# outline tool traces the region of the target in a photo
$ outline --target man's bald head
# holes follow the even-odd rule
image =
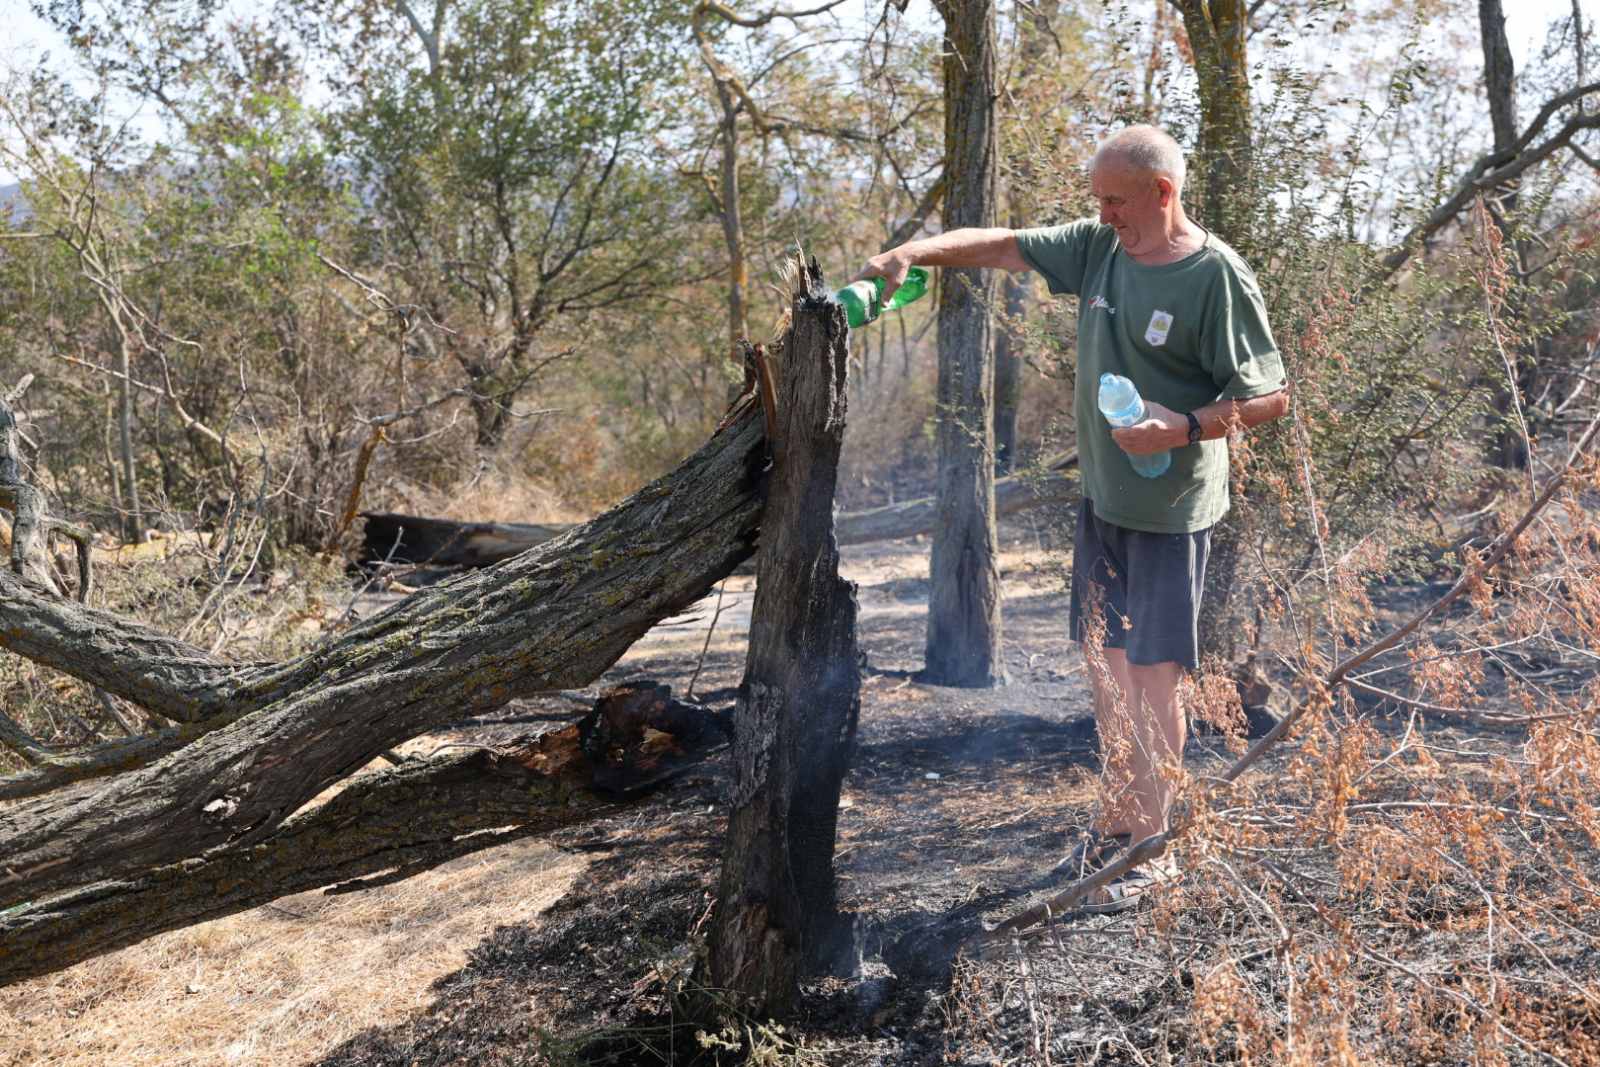
[[[1098,148],[1091,164],[1091,173],[1103,164],[1120,166],[1141,174],[1166,177],[1172,182],[1174,194],[1181,194],[1186,168],[1184,156],[1181,148],[1171,136],[1156,127],[1148,125],[1137,125],[1122,130],[1105,140]]]

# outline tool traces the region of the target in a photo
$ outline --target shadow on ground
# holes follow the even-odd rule
[[[825,979],[808,986],[797,1033],[850,1052],[828,1062],[901,1064],[939,1062],[938,1028],[925,1017],[948,983],[948,958],[901,959],[899,976],[881,954],[917,928],[973,928],[979,916],[1036,888],[1038,876],[1068,840],[1074,822],[1051,801],[1019,813],[1009,801],[1045,775],[1079,781],[1093,775],[1094,750],[1090,720],[1006,709],[1003,690],[995,710],[962,707],[960,691],[916,687],[916,697],[900,702],[884,693],[867,699],[860,748],[846,788],[837,859],[843,904],[857,926],[864,964],[853,977]],[[728,785],[720,767],[709,767],[623,814],[552,839],[552,844],[594,857],[585,877],[536,921],[499,928],[470,953],[468,965],[435,983],[435,1003],[403,1025],[364,1031],[314,1061],[321,1067],[685,1062],[700,1049],[674,998],[693,967],[689,946],[706,921],[713,900]],[[734,661],[708,664],[708,674],[724,675],[740,667]]]

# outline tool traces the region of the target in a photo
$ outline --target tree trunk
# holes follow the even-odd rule
[[[1484,80],[1496,152],[1506,152],[1518,140],[1516,87],[1514,62],[1507,37],[1501,0],[1479,0],[1478,4],[1484,64]]]
[[[1515,159],[1514,147],[1518,139],[1516,82],[1514,62],[1508,42],[1501,0],[1478,0],[1484,68],[1484,84],[1493,133],[1495,153],[1505,155],[1501,164]],[[1508,349],[1511,365],[1507,370],[1508,377],[1495,388],[1494,406],[1504,423],[1492,439],[1489,460],[1504,469],[1524,469],[1529,459],[1520,427],[1513,425],[1520,396],[1526,396],[1534,384],[1531,371],[1536,361],[1520,338],[1523,302],[1514,273],[1509,278],[1503,309],[1515,328]],[[1514,183],[1498,199],[1498,208],[1491,213],[1496,224],[1509,231],[1518,200],[1518,183]],[[1506,238],[1515,238],[1513,232],[1506,232]]]
[[[1246,0],[1178,0],[1194,56],[1201,107],[1196,166],[1190,172],[1198,179],[1199,217],[1203,224],[1244,255],[1250,252],[1252,117],[1246,45],[1249,18]],[[1199,623],[1202,656],[1233,658],[1238,630],[1233,593],[1237,583],[1242,533],[1241,517],[1249,502],[1237,494],[1231,512],[1213,529]]]
[[[706,709],[671,700],[664,687],[644,687],[607,693],[584,722],[542,735],[400,765],[394,769],[358,778],[328,802],[293,818],[254,845],[156,867],[133,878],[92,884],[0,916],[0,986],[52,972],[165,932],[243,911],[286,895],[380,874],[384,883],[419,873],[449,860],[522,837],[547,833],[612,813],[619,805],[693,766],[726,739],[727,725]]]
[[[1030,287],[1027,273],[1007,274],[1002,283],[1005,323],[996,335],[994,405],[995,467],[997,478],[1013,472],[1016,463],[1017,423],[1022,387],[1023,350],[1022,333]],[[1048,66],[1049,42],[1055,40],[1050,27],[1058,8],[1058,0],[1043,0],[1027,7],[1018,4],[1019,61],[1012,68],[1012,97],[1024,95],[1017,85]],[[1034,171],[1025,150],[1010,161],[1007,195],[1010,227],[1015,230],[1030,225],[1036,203]]]
[[[1201,110],[1197,152],[1199,166],[1192,169],[1191,196],[1198,194],[1200,220],[1241,253],[1248,253],[1252,197],[1248,194],[1253,150],[1252,115],[1246,46],[1249,20],[1247,0],[1177,0],[1194,56]]]
[[[801,973],[829,963],[841,939],[835,892],[833,858],[840,787],[851,757],[860,712],[855,587],[839,577],[832,515],[839,451],[844,436],[847,380],[846,328],[842,309],[830,299],[813,260],[794,304],[792,329],[784,353],[775,464],[764,522],[746,672],[736,709],[732,801],[717,907],[709,944],[710,983],[759,1017],[787,1015],[793,1007]]]
[[[737,121],[738,111],[733,94],[724,80],[714,79],[723,116],[720,128],[722,151],[719,194],[721,221],[729,258],[728,310],[730,338],[729,359],[735,359],[740,342],[749,336],[747,313],[748,268],[744,250],[739,181],[739,142]]]
[[[1000,599],[994,503],[993,367],[993,278],[987,270],[947,268],[941,272],[939,324],[937,524],[932,547],[930,603],[923,679],[934,684],[981,687],[1003,684]],[[992,0],[939,0],[936,6],[945,20],[944,62],[946,229],[994,226],[996,217],[997,182],[995,10]]]
[[[146,539],[138,486],[132,437],[133,407],[130,348],[131,342],[127,332],[117,323],[119,361],[118,368],[121,376],[118,417],[119,448],[122,467],[122,478],[125,488],[124,497],[123,534],[125,543],[142,544]]]
[[[761,420],[745,414],[674,471],[581,528],[493,569],[470,573],[419,593],[329,642],[281,665],[230,665],[115,616],[56,599],[0,568],[0,645],[166,715],[206,721],[207,735],[146,767],[110,779],[91,793],[49,794],[0,812],[0,907],[92,882],[141,876],[148,869],[221,848],[249,848],[267,838],[292,811],[392,746],[442,723],[481,713],[520,695],[588,684],[656,622],[689,606],[753,552],[763,502],[764,434]]]

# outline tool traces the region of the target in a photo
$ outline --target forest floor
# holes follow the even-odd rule
[[[919,685],[927,596],[925,541],[847,547],[841,569],[859,585],[861,646],[866,655],[859,750],[842,799],[837,859],[842,907],[857,917],[861,951],[849,975],[808,983],[800,1019],[780,1032],[753,1023],[746,1035],[772,1063],[853,1065],[1208,1062],[1231,1059],[1229,1040],[1203,1031],[1194,1006],[1196,983],[1225,967],[1280,1014],[1288,1002],[1271,913],[1216,894],[1235,869],[1211,857],[1184,855],[1188,874],[1147,907],[1121,916],[1075,919],[987,957],[897,976],[886,962],[903,936],[964,908],[994,920],[1046,892],[1051,868],[1093,813],[1098,766],[1082,655],[1067,639],[1061,553],[1025,519],[1002,530],[1007,687],[984,692]],[[151,941],[0,993],[0,1065],[308,1064],[343,1067],[683,1062],[700,1045],[694,1028],[671,1016],[714,897],[728,785],[724,762],[717,758],[624,813],[553,837],[486,850],[402,883],[341,897],[310,893]],[[733,576],[724,585],[721,614],[706,644],[715,598],[648,634],[594,689],[640,678],[666,682],[682,695],[706,648],[695,691],[713,703],[729,704],[742,675],[753,577]],[[1515,737],[1441,724],[1429,736],[1467,755],[1449,772],[1469,776],[1517,745]],[[1233,758],[1215,734],[1192,737],[1187,755],[1191,773],[1214,773]],[[1543,947],[1579,974],[1600,971],[1590,937]],[[416,740],[410,750],[492,741],[509,726],[490,725]],[[505,717],[578,710],[553,698],[509,707]],[[1580,1000],[1574,1025],[1600,1045],[1600,1014]],[[1472,903],[1456,896],[1421,902],[1447,919]],[[1324,870],[1310,854],[1290,857],[1314,877]],[[1408,725],[1401,715],[1382,728],[1395,736]],[[1261,768],[1269,780],[1285,755]]]

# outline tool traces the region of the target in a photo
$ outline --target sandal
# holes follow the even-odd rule
[[[1163,868],[1152,863],[1129,871],[1091,892],[1079,907],[1082,912],[1090,914],[1115,914],[1137,906],[1156,888],[1175,880],[1179,873],[1175,866]]]
[[[1075,881],[1088,876],[1103,867],[1117,853],[1130,846],[1132,838],[1127,834],[1109,834],[1089,827],[1084,831],[1075,847],[1064,856],[1053,868],[1052,874],[1058,877],[1065,877]]]

